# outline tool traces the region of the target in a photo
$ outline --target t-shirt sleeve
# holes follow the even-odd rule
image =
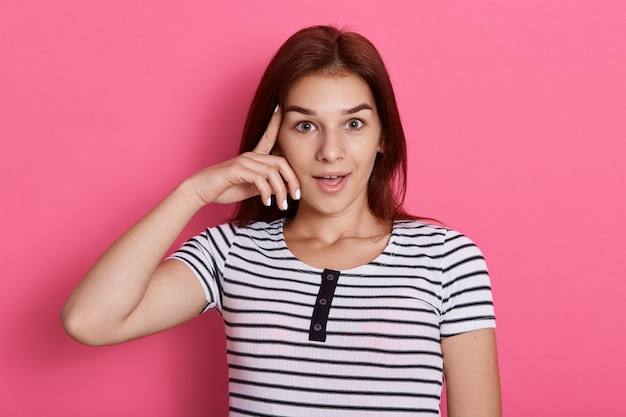
[[[207,303],[205,307],[200,314],[215,308],[221,312],[222,286],[223,273],[225,262],[235,234],[235,230],[233,226],[229,224],[226,224],[207,229],[201,233],[185,242],[178,250],[168,257],[168,259],[176,259],[181,261],[190,267],[201,284],[204,291]]]
[[[485,260],[479,248],[467,237],[455,231],[448,230],[446,234],[442,254],[443,289],[442,312],[440,326],[441,338],[483,328],[495,328],[495,318],[490,280]]]

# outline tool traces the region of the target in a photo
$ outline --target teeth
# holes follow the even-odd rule
[[[328,179],[335,179],[339,177],[337,176],[326,176],[323,178]]]

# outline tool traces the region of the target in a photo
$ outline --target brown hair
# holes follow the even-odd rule
[[[251,104],[243,131],[239,152],[248,152],[254,149],[266,128],[276,104],[283,104],[290,88],[298,80],[315,72],[332,75],[350,73],[360,76],[369,86],[375,99],[382,130],[382,148],[376,159],[368,185],[368,200],[370,208],[376,217],[385,222],[401,219],[415,219],[402,208],[406,189],[406,168],[407,164],[406,141],[390,79],[381,57],[372,43],[364,37],[354,32],[340,30],[330,26],[313,26],[299,31],[290,37],[279,49],[267,67]],[[254,221],[271,221],[284,217],[293,217],[297,210],[297,201],[290,201],[288,211],[281,211],[274,204],[269,207],[264,206],[259,197],[254,197],[238,203],[232,221],[243,226]]]

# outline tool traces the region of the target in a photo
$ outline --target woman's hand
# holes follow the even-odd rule
[[[280,207],[286,210],[287,192],[296,200],[299,196],[299,181],[284,157],[272,155],[281,122],[281,115],[277,110],[255,149],[223,163],[199,171],[178,187],[159,204],[113,243],[94,264],[65,304],[62,314],[63,325],[71,336],[85,344],[98,345],[117,343],[158,332],[195,317],[206,303],[202,288],[191,270],[178,260],[161,261],[175,240],[200,207],[210,202],[231,203],[258,195],[269,205],[274,194]]]
[[[241,201],[259,194],[266,207],[271,204],[271,198],[273,194],[280,209],[287,210],[287,192],[294,199],[299,199],[299,182],[294,172],[285,158],[272,154],[277,138],[282,118],[282,113],[277,106],[264,134],[253,151],[244,153],[232,159],[197,172],[189,180],[193,184],[199,204],[203,206],[211,202],[227,204]]]

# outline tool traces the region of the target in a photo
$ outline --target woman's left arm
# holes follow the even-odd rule
[[[446,385],[447,408],[449,417],[501,417],[502,413],[500,385],[495,332],[492,327],[468,332],[444,338],[441,343],[443,356]]]

